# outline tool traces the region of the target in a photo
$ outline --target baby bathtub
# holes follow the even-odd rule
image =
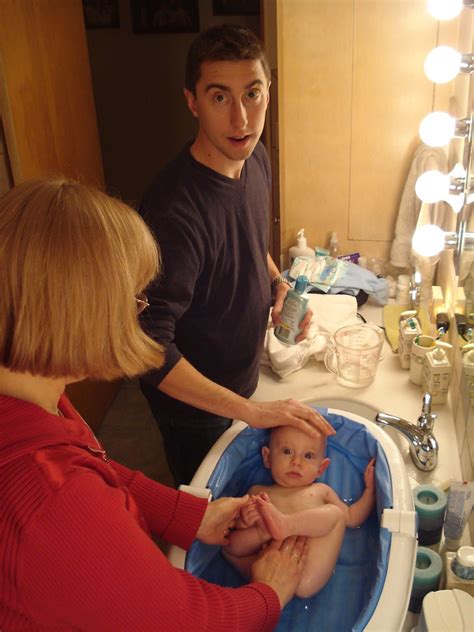
[[[357,500],[364,488],[363,473],[369,458],[376,456],[377,508],[367,522],[358,529],[347,529],[335,571],[327,585],[311,599],[294,598],[283,611],[277,630],[297,632],[320,630],[327,632],[362,631],[385,632],[401,630],[408,606],[416,558],[416,518],[410,485],[403,460],[397,447],[387,434],[372,422],[356,414],[332,408],[315,407],[329,419],[338,433],[328,439],[327,454],[331,460],[330,466],[319,480],[328,484],[346,501]],[[268,431],[249,428],[244,422],[236,421],[215,444],[199,468],[187,490],[206,497],[210,490],[213,498],[244,495],[252,484],[270,484],[269,472],[264,468],[261,457],[261,447],[267,439]],[[177,547],[170,547],[169,558],[174,565],[204,579],[226,586],[236,587],[245,582],[222,556],[219,548],[195,542],[187,554]]]

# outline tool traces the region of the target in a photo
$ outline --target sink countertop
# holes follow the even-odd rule
[[[401,369],[397,354],[393,353],[389,344],[385,339],[382,357],[373,384],[364,388],[349,388],[338,384],[336,376],[327,371],[323,362],[311,360],[301,369],[282,379],[267,366],[261,366],[259,382],[252,399],[260,401],[293,398],[306,402],[325,401],[327,405],[350,410],[370,419],[374,418],[376,412],[384,412],[401,417],[415,424],[422,408],[422,389],[409,381],[409,371]],[[409,453],[409,443],[399,431],[388,428],[387,432],[397,445],[402,453],[406,463],[409,477],[419,484],[431,484],[444,487],[449,480],[462,480],[460,463],[451,405],[448,397],[448,403],[441,405],[432,405],[432,411],[438,415],[435,422],[434,433],[440,446],[438,465],[432,472],[422,472],[414,466]],[[367,321],[382,326],[382,307],[366,304],[359,311]]]

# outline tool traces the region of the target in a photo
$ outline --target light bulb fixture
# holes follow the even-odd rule
[[[474,54],[463,54],[451,47],[447,46],[439,46],[431,51],[426,58],[424,66],[425,72],[429,79],[435,83],[440,84],[446,83],[454,79],[458,73],[471,74],[474,70]]]
[[[448,144],[453,137],[467,138],[469,136],[471,121],[470,119],[456,119],[445,112],[433,112],[424,117],[419,127],[419,134],[422,141],[427,145],[434,147],[441,147]]]
[[[470,249],[474,243],[474,233],[465,233],[461,236],[459,232],[444,231],[439,227],[433,224],[428,224],[416,229],[412,239],[412,248],[418,255],[428,257],[437,255],[445,249],[457,249],[462,238],[464,245],[469,245]]]
[[[457,163],[453,169],[449,174],[444,174],[436,170],[430,170],[425,172],[418,177],[415,186],[415,191],[418,198],[424,202],[432,204],[442,201],[447,202],[453,209],[457,213],[461,210],[465,202],[466,196],[470,196],[472,192],[470,190],[466,191],[466,171],[460,163]]]
[[[452,19],[458,16],[463,8],[473,8],[474,3],[469,1],[464,0],[427,0],[427,10],[435,19],[444,21]]]
[[[421,256],[430,257],[438,254],[445,248],[445,234],[443,230],[437,226],[432,224],[428,224],[418,228],[417,228],[413,236],[412,243],[412,247],[415,252]]]

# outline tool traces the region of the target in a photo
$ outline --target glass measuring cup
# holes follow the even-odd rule
[[[338,376],[338,382],[342,385],[354,388],[366,387],[373,382],[381,354],[384,338],[382,329],[370,324],[357,324],[342,327],[335,332],[324,357],[324,362],[327,369]]]

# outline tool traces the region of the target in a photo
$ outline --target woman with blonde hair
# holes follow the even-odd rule
[[[130,207],[94,189],[63,178],[27,182],[0,196],[0,629],[4,632],[20,630],[69,630],[96,631],[271,630],[298,583],[308,551],[304,540],[292,538],[271,544],[253,566],[252,583],[234,590],[213,585],[172,567],[151,538],[152,534],[187,549],[195,537],[209,544],[224,544],[245,499],[221,499],[211,503],[161,485],[109,459],[91,431],[64,394],[66,384],[88,377],[103,380],[135,376],[163,363],[162,349],[141,330],[136,315],[148,305],[142,292],[159,271],[159,251],[143,220]]]

